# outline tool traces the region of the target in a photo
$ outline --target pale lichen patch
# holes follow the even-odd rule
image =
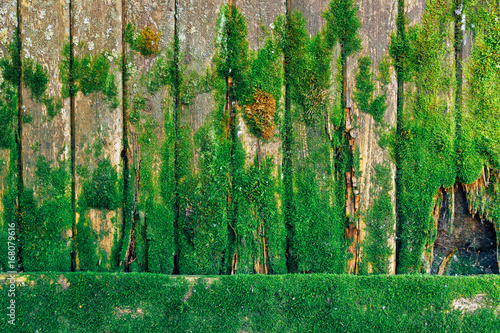
[[[66,278],[65,278],[63,274],[62,273],[59,277],[58,282],[61,286],[64,289],[62,290],[67,290],[69,288],[70,284]]]
[[[482,308],[485,306],[485,302],[484,302],[487,295],[485,294],[478,294],[472,299],[461,298],[454,300],[453,299],[452,305],[455,310],[459,310],[465,312],[473,312],[480,308]]]
[[[121,307],[123,308],[116,307],[115,310],[115,316],[118,317],[129,316],[133,318],[142,317],[140,318],[144,317],[144,311],[140,308],[135,309],[135,311],[132,310],[128,307]]]

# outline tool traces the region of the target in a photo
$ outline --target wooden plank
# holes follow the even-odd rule
[[[75,98],[76,126],[76,163],[77,173],[76,182],[78,210],[83,208],[80,200],[85,182],[90,181],[93,175],[97,176],[99,163],[110,162],[113,171],[108,170],[111,176],[115,171],[118,178],[122,177],[122,167],[120,157],[122,149],[122,112],[121,108],[122,92],[120,57],[122,50],[122,1],[100,0],[76,0],[72,2],[73,10],[73,36],[75,60],[75,64],[84,62],[85,56],[90,56],[91,65],[102,54],[101,62],[102,66],[109,66],[108,79],[112,78],[114,82],[112,87],[117,96],[106,96],[103,92],[103,85],[92,80],[97,74],[88,72],[89,66],[82,65],[83,70],[87,72],[87,77],[91,82],[80,81],[77,85],[80,89]],[[99,264],[107,269],[111,268],[111,253],[107,250],[111,248],[122,222],[120,210],[121,204],[120,190],[117,183],[112,185],[109,193],[100,193],[105,190],[99,182],[96,189],[96,179],[93,179],[95,191],[92,195],[109,195],[110,200],[105,200],[99,205],[90,206],[84,211],[79,212],[94,228],[98,236],[97,241]],[[105,76],[102,67],[96,71]],[[83,221],[81,215],[78,224]],[[92,90],[97,87],[97,92]]]

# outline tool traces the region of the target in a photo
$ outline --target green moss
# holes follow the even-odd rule
[[[108,159],[103,159],[98,165],[96,169],[94,170],[90,179],[89,179],[83,184],[82,195],[83,200],[85,200],[86,206],[97,209],[101,209],[112,210],[117,208],[120,202],[119,193],[117,188],[118,178],[116,169],[111,165],[111,161]]]
[[[500,321],[494,310],[499,305],[499,277],[494,275],[479,277],[380,276],[335,276],[326,274],[273,276],[230,276],[189,279],[152,274],[66,273],[46,273],[42,274],[21,275],[26,279],[26,287],[21,287],[16,299],[25,306],[16,309],[20,319],[33,314],[33,320],[17,322],[12,332],[31,332],[43,325],[48,331],[84,331],[88,332],[127,331],[155,332],[162,330],[173,332],[236,332],[241,331],[280,332],[288,331],[299,332],[364,332],[368,322],[374,328],[395,332],[417,331],[422,332],[496,332]],[[483,295],[481,305],[474,311],[468,312],[455,306],[458,300],[465,302],[473,302],[477,295]],[[56,311],[60,320],[51,320]]]
[[[368,57],[360,57],[358,60],[358,65],[359,71],[356,76],[356,90],[354,93],[354,98],[356,101],[361,112],[369,113],[370,109],[370,100],[372,97],[374,90],[374,84],[372,80],[373,75],[371,72],[371,59]]]
[[[23,66],[23,81],[26,86],[30,89],[32,98],[38,101],[41,99],[47,88],[49,79],[47,71],[43,67],[39,62],[33,63],[32,59],[25,59]]]
[[[274,128],[279,116],[279,103],[282,94],[283,76],[283,65],[279,30],[275,29],[272,33],[266,33],[266,38],[264,41],[264,46],[258,50],[256,58],[252,56],[249,77],[249,89],[252,93],[251,100],[246,102],[251,104],[243,115],[250,132],[257,137],[264,140],[268,140],[274,136]],[[275,21],[275,26],[282,26],[283,17],[279,16]],[[271,95],[276,103],[272,103]]]
[[[14,124],[17,119],[17,112],[18,96],[16,88],[6,81],[0,83],[0,131],[4,134],[0,136],[0,148],[6,149],[15,147],[14,132],[15,127]]]
[[[290,96],[293,102],[300,106],[305,105],[306,92],[308,84],[306,75],[302,75],[307,72],[307,49],[309,38],[306,26],[306,21],[301,11],[294,10],[289,16],[282,33],[284,60],[285,64],[284,79],[285,84],[290,86]]]
[[[173,269],[173,256],[175,252],[174,239],[174,230],[173,226],[174,218],[172,190],[173,179],[172,168],[172,162],[170,153],[172,148],[171,125],[168,111],[165,115],[165,133],[166,137],[163,146],[158,142],[154,133],[155,124],[152,120],[148,121],[142,126],[139,141],[142,153],[142,160],[140,174],[142,184],[139,199],[140,210],[144,212],[144,219],[138,229],[145,228],[146,238],[141,238],[144,242],[143,251],[147,248],[148,253],[143,254],[142,261],[147,260],[149,271],[157,273],[171,273]],[[161,170],[159,175],[152,169],[159,161],[161,165]],[[137,247],[140,252],[142,247]],[[142,259],[139,253],[138,258]]]
[[[329,45],[332,47],[338,42],[340,45],[344,59],[361,49],[361,40],[358,35],[357,32],[361,25],[357,15],[358,8],[353,0],[332,0],[329,4],[328,11],[324,12],[323,16],[326,20],[326,34]]]
[[[301,75],[304,75],[303,81],[303,85],[304,102],[302,116],[306,125],[312,125],[323,121],[322,118],[331,111],[327,109],[331,107],[330,97],[331,79],[330,81],[331,64],[333,60],[332,51],[328,46],[325,34],[320,32],[309,40],[306,56],[307,61],[306,66],[307,70]]]
[[[63,98],[67,98],[72,94],[76,95],[77,91],[81,91],[85,96],[97,92],[102,92],[106,99],[111,109],[119,107],[118,90],[113,71],[111,70],[110,52],[103,51],[95,55],[87,54],[81,57],[73,56],[73,62],[72,73],[70,73],[69,66],[71,51],[69,43],[64,43],[62,51],[62,60],[59,65],[60,69],[60,80],[62,84],[61,93]],[[77,45],[81,49],[85,48],[85,44],[81,42]],[[70,76],[72,76],[74,86],[70,88]]]
[[[4,57],[0,59],[0,79],[0,132],[3,133],[0,137],[0,148],[14,148],[15,145],[14,136],[15,123],[17,119],[18,96],[17,85],[19,84],[21,76],[20,57],[18,47],[18,40],[15,34],[13,39],[7,46],[8,56]]]
[[[463,111],[460,127],[461,131],[458,147],[458,167],[459,179],[466,184],[475,181],[481,174],[484,165],[491,168],[500,169],[500,153],[498,149],[500,141],[499,121],[500,97],[499,91],[500,73],[500,49],[498,42],[500,31],[498,21],[499,9],[493,5],[484,4],[478,8],[472,7],[467,9],[471,16],[471,20],[476,23],[474,30],[475,39],[473,44],[471,56],[465,66],[466,81]]]
[[[76,226],[76,234],[74,239],[75,243],[76,253],[78,260],[78,269],[81,271],[96,271],[98,267],[97,242],[97,235],[92,227],[92,223],[85,215],[85,211],[81,209],[80,217]]]
[[[123,194],[121,190],[123,187],[123,178],[118,179],[118,174],[115,167],[112,166],[109,158],[105,158],[99,162],[97,166],[92,169],[86,168],[79,168],[78,173],[86,175],[82,182],[82,190],[78,200],[77,208],[78,220],[76,224],[76,235],[74,239],[77,256],[77,268],[81,271],[103,271],[115,269],[121,265],[124,257],[120,251],[119,245],[121,228],[118,223],[118,213],[111,217],[111,223],[114,229],[113,242],[109,253],[100,246],[100,242],[104,237],[108,237],[111,231],[100,225],[96,227],[92,224],[96,221],[90,219],[90,210],[95,209],[94,213],[101,213],[100,221],[107,220],[107,213],[118,208],[122,201]],[[95,149],[98,150],[100,144],[95,144]],[[95,228],[101,231],[96,232]]]
[[[24,114],[26,115],[23,115],[23,123],[26,124],[30,124],[33,120],[32,116],[28,114]]]
[[[300,171],[296,172],[296,183],[297,191],[294,202],[296,210],[294,240],[294,250],[299,271],[305,273],[343,273],[347,257],[344,239],[342,220],[339,214],[342,210],[337,204],[336,200],[332,201],[333,194],[332,183],[329,177],[321,174],[315,160],[312,156],[303,161],[297,162]],[[327,149],[321,156],[319,151],[313,157],[329,159]]]
[[[61,163],[57,168],[47,161],[45,157],[41,155],[36,158],[35,170],[37,193],[43,197],[50,198],[54,198],[64,196],[68,189],[70,181],[70,176],[67,169],[67,165],[65,163]]]
[[[183,274],[218,274],[222,269],[222,256],[228,245],[227,192],[228,184],[226,176],[229,168],[227,159],[217,158],[221,147],[218,143],[219,138],[215,136],[214,129],[207,126],[196,133],[200,156],[199,166],[200,171],[195,190],[189,197],[185,215],[181,227],[181,234],[183,246],[180,251],[179,268]]]
[[[128,23],[125,29],[125,40],[134,51],[139,52],[143,56],[151,56],[157,54],[159,51],[159,46],[160,34],[148,26],[141,31],[141,33],[136,32],[133,24]]]
[[[408,64],[409,46],[409,42],[407,36],[406,28],[407,24],[407,20],[405,14],[405,5],[404,0],[398,0],[398,14],[396,18],[396,24],[397,30],[391,34],[391,41],[389,49],[389,53],[392,59],[392,64],[394,67],[400,83],[407,80]]]
[[[49,78],[47,70],[38,62],[34,63],[33,60],[26,58],[22,66],[23,76],[22,76],[24,85],[31,91],[31,98],[39,103],[43,103],[46,107],[48,115],[50,120],[53,119],[62,108],[62,100],[49,97],[46,92],[48,86]]]
[[[17,27],[13,35],[12,40],[7,46],[8,57],[3,57],[0,61],[0,68],[2,72],[3,79],[13,85],[11,86],[17,87],[21,83],[22,73],[21,57],[20,52],[20,43],[18,29]]]
[[[398,261],[398,272],[421,272],[428,263],[423,262],[424,251],[432,248],[436,233],[432,212],[435,202],[434,198],[440,186],[449,187],[455,183],[454,123],[453,112],[453,99],[451,93],[455,78],[452,48],[444,41],[452,36],[450,8],[434,1],[428,3],[422,20],[423,24],[412,27],[407,32],[408,51],[405,55],[405,76],[415,87],[412,92],[405,93],[405,103],[400,125],[401,131],[398,135],[396,153],[401,187],[397,190],[398,202],[398,217],[400,221],[400,245]]]
[[[247,40],[247,29],[244,17],[240,12],[237,7],[231,7],[227,5],[223,5],[220,9],[220,13],[217,23],[217,28],[215,44],[216,50],[213,59],[215,69],[220,78],[227,79],[231,77],[232,81],[232,91],[235,101],[239,101],[241,105],[245,105],[252,101],[252,93],[249,88],[249,70],[250,72],[249,44]]]
[[[51,97],[45,97],[43,100],[44,105],[45,105],[47,110],[47,114],[49,117],[49,119],[53,119],[59,112],[62,108],[63,107],[63,103],[61,99],[55,99]]]
[[[25,271],[69,271],[71,266],[70,261],[69,232],[72,220],[71,207],[69,196],[69,178],[68,167],[66,163],[60,162],[57,167],[47,161],[43,156],[39,156],[36,161],[35,176],[35,190],[25,189],[21,198],[21,215],[18,221],[18,232],[21,252],[20,256],[22,260],[21,265]]]
[[[283,25],[284,16],[278,16],[273,24],[276,28],[271,32],[265,34],[265,39],[263,42],[263,46],[258,49],[256,57],[252,57],[252,60],[250,68],[249,81],[250,89],[252,92],[256,89],[272,94],[275,100],[279,101],[282,95],[283,77],[283,67],[281,47],[282,48],[280,37],[279,27]]]
[[[142,96],[138,96],[138,95],[134,97],[132,102],[133,106],[130,116],[130,120],[132,124],[136,124],[139,122],[140,118],[140,112],[146,109],[146,99]]]
[[[371,61],[369,57],[362,57],[358,59],[359,71],[355,78],[356,82],[356,89],[353,98],[357,104],[360,111],[372,115],[377,124],[384,124],[383,117],[387,108],[385,101],[386,97],[386,89],[383,89],[383,93],[378,96],[374,97],[375,86],[373,79],[374,76],[371,70]],[[382,85],[386,85],[388,81],[387,63],[381,62],[381,74]]]
[[[363,248],[360,269],[361,274],[368,272],[368,265],[370,265],[373,273],[378,274],[385,274],[389,273],[389,260],[394,251],[389,244],[390,239],[394,236],[395,217],[390,192],[393,190],[391,170],[389,165],[377,164],[373,167],[374,175],[373,187],[370,191],[370,196],[374,198],[373,204],[369,208],[363,215],[363,219],[366,226],[365,232],[366,237],[362,245]]]
[[[0,250],[2,255],[0,258],[0,269],[3,271],[16,271],[18,268],[17,264],[19,264],[12,256],[12,247],[9,251],[9,245],[14,245],[16,252],[19,248],[19,242],[17,242],[12,237],[12,232],[8,227],[16,226],[19,222],[19,214],[16,214],[17,184],[17,172],[16,159],[17,155],[16,146],[14,145],[10,150],[9,162],[7,165],[8,169],[6,178],[4,178],[4,188],[1,199],[3,206],[3,211],[0,217],[1,226],[0,237],[2,244],[0,244]]]

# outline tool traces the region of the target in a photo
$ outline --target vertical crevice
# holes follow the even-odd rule
[[[347,267],[347,273],[358,274],[359,270],[360,252],[359,246],[360,232],[358,221],[359,221],[359,215],[358,211],[359,207],[359,193],[356,176],[356,169],[354,165],[354,157],[356,153],[355,139],[352,132],[354,128],[353,119],[353,109],[350,107],[346,107],[344,114],[344,123],[345,125],[343,134],[345,138],[347,146],[347,151],[351,162],[346,171],[345,176],[345,210],[347,226],[345,230],[346,238],[351,240],[351,243],[347,251],[353,255],[352,259],[348,260]],[[344,76],[343,91],[346,91],[347,81]],[[343,72],[345,75],[346,71],[344,68]]]
[[[17,109],[17,129],[15,138],[17,154],[17,186],[16,209],[17,218],[16,219],[18,231],[19,231],[19,224],[22,218],[22,204],[24,188],[23,165],[22,147],[23,143],[23,138],[22,134],[23,128],[23,117],[22,72],[21,49],[22,49],[21,30],[22,19],[21,14],[21,1],[18,0],[16,10],[17,20],[16,37],[17,47],[16,51],[17,55],[13,60],[13,64],[17,72],[17,79],[16,77],[18,102]],[[22,245],[19,241],[18,246],[18,267],[21,271],[23,270],[22,251]]]
[[[464,34],[462,28],[462,18],[463,5],[462,0],[455,0],[454,23],[454,44],[455,66],[456,87],[455,94],[455,132],[456,138],[455,143],[460,142],[461,136],[462,107],[463,76],[463,69],[462,65],[463,53],[463,42]],[[456,151],[459,149],[456,146]]]
[[[235,229],[237,212],[236,209],[237,205],[233,202],[234,198],[234,192],[235,181],[234,176],[235,172],[234,159],[234,151],[237,138],[236,127],[236,111],[234,106],[233,89],[233,81],[231,76],[226,77],[226,88],[227,86],[225,111],[229,116],[226,136],[229,141],[230,171],[229,172],[229,185],[227,197],[227,206],[228,214],[230,217],[228,223],[228,240],[229,248],[233,248],[231,265],[230,263],[231,257],[227,256],[228,264],[227,274],[234,274],[237,266],[238,258],[238,249],[235,243],[236,241],[236,236]],[[233,9],[236,5],[236,0],[228,0],[229,12],[230,19],[233,14]],[[221,264],[222,269],[221,273],[224,272],[226,253],[224,251]],[[228,40],[232,32],[229,28],[229,24],[226,25]]]
[[[122,230],[121,243],[123,247],[125,239],[124,238],[127,227],[131,222],[130,234],[130,238],[128,243],[124,261],[124,272],[130,272],[130,265],[135,255],[135,215],[135,208],[131,212],[130,201],[131,197],[130,174],[130,163],[131,157],[128,140],[129,126],[128,95],[127,83],[128,79],[127,66],[127,47],[125,37],[125,28],[128,22],[127,9],[127,0],[122,0],[122,59],[121,70],[122,68],[122,150],[121,157],[123,161],[123,187],[122,210]]]
[[[147,214],[144,215],[144,220],[141,232],[141,236],[144,241],[145,241],[144,250],[144,264],[143,262],[144,270],[145,272],[149,272],[149,242],[147,238],[147,228],[148,224],[147,218]]]
[[[73,32],[73,1],[69,0],[69,26],[70,40],[69,44],[70,48],[69,61],[69,85],[70,107],[70,130],[71,162],[71,195],[72,217],[72,240],[71,263],[71,271],[76,271],[76,259],[77,255],[76,242],[76,122],[75,99],[75,95],[73,71],[74,55]]]
[[[291,103],[291,95],[290,70],[289,65],[291,61],[289,52],[287,48],[286,41],[289,37],[291,14],[291,0],[286,0],[286,19],[285,38],[284,61],[285,95],[284,124],[283,122],[284,129],[282,145],[283,151],[283,194],[284,206],[283,204],[284,221],[286,229],[286,253],[287,271],[290,273],[297,271],[292,245],[294,234],[293,218],[294,214],[293,203],[293,174],[292,153],[293,129]]]
[[[174,96],[174,108],[173,112],[174,132],[174,192],[173,190],[174,200],[173,204],[174,208],[174,243],[175,249],[173,274],[180,274],[179,266],[180,246],[180,232],[179,228],[180,208],[179,183],[180,176],[179,163],[179,136],[180,102],[180,77],[179,66],[180,48],[178,32],[178,0],[174,0],[174,33],[172,75],[172,84]]]
[[[403,126],[404,89],[404,74],[403,70],[406,44],[406,39],[405,4],[404,0],[398,0],[398,9],[396,21],[397,30],[396,35],[400,49],[396,51],[395,63],[397,84],[396,111],[396,151],[395,158],[396,166],[395,187],[396,221],[396,257],[395,264],[397,273],[400,262],[399,258],[401,246],[401,223],[402,225],[400,210],[401,206],[400,199],[400,194],[402,193],[401,176],[401,164],[402,160],[399,151],[400,142],[402,134]]]

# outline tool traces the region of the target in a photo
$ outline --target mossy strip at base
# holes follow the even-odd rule
[[[151,332],[321,332],[367,332],[367,322],[373,331],[401,332],[497,332],[500,325],[500,276],[466,277],[390,276],[382,275],[369,277],[325,274],[303,275],[246,276],[242,275],[200,278],[184,276],[173,277],[164,275],[137,273],[121,274],[99,273],[43,273],[16,276],[16,326],[7,325],[8,316],[2,316],[0,320],[0,332],[34,332],[40,328],[52,332],[84,331],[89,332],[126,332],[130,331]],[[6,276],[0,276],[4,288],[8,287]],[[3,298],[1,306],[6,308],[9,298]]]

